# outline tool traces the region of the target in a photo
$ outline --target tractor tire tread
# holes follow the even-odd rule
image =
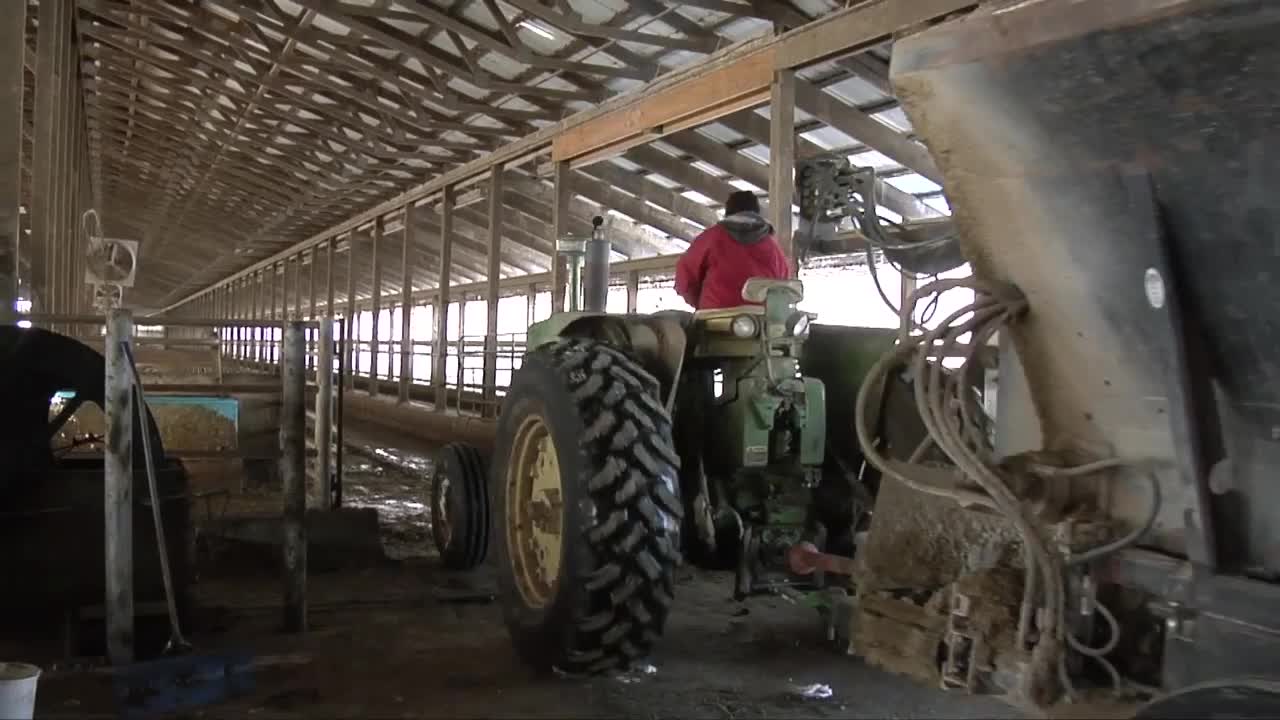
[[[437,532],[435,539],[443,565],[452,570],[469,570],[483,563],[487,555],[491,529],[491,514],[487,483],[488,462],[477,448],[463,443],[450,443],[443,448],[437,460],[443,473],[450,473],[451,491],[459,492],[463,507],[449,525],[457,536],[443,539]],[[435,514],[438,504],[438,478],[433,480],[431,512]],[[433,521],[433,534],[439,525]]]
[[[592,673],[625,668],[648,653],[661,636],[673,601],[674,570],[679,560],[679,516],[672,511],[676,471],[671,419],[656,398],[661,386],[653,376],[616,348],[591,340],[565,339],[538,350],[550,355],[578,409],[584,427],[590,429],[580,438],[580,449],[588,460],[588,476],[584,485],[594,509],[594,525],[585,528],[584,537],[596,562],[584,585],[588,596],[581,617],[575,624],[566,664],[558,667],[568,673]]]

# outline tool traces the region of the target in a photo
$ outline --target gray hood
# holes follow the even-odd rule
[[[757,243],[773,232],[772,226],[758,213],[748,211],[726,216],[720,223],[737,242],[743,245],[752,245]]]

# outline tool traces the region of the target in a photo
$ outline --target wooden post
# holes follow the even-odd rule
[[[303,312],[302,275],[303,255],[300,251],[293,259],[294,276],[293,281],[294,299],[291,318],[296,320],[303,318]]]
[[[797,272],[794,249],[792,205],[794,196],[795,132],[795,96],[796,82],[794,69],[775,70],[771,88],[770,123],[769,206],[775,235],[791,265],[793,274]]]
[[[333,237],[325,243],[326,247],[326,319],[332,320],[335,315],[334,299],[335,295],[335,278],[334,257],[337,238]]]
[[[358,231],[353,228],[348,237],[348,263],[346,312],[344,336],[344,365],[347,370],[344,380],[345,389],[349,391],[354,389],[354,379],[358,372],[358,368],[354,365],[356,340],[355,336],[356,326],[356,259]]]
[[[466,291],[459,293],[458,302],[457,332],[456,361],[456,376],[457,408],[461,411],[465,388],[465,340],[466,336],[465,329],[465,316],[468,297]]]
[[[319,247],[313,247],[310,254],[311,258],[308,285],[308,319],[312,320],[316,319],[317,301],[316,270],[319,259]]]
[[[332,435],[333,413],[333,339],[333,323],[327,317],[320,325],[318,336],[316,381],[317,387],[315,413],[315,446],[317,450],[317,469],[319,496],[318,506],[322,509],[331,509],[333,494],[332,481]]]
[[[70,3],[66,0],[47,0],[38,5],[36,49],[31,170],[30,246],[41,249],[43,270],[42,309],[47,312],[60,312],[62,308],[60,293],[65,289],[65,278],[60,276],[62,255],[63,219],[59,213],[65,172],[63,151],[70,133],[65,121],[70,99],[64,80],[73,69],[66,65],[66,46],[72,37]],[[23,41],[17,48],[6,47],[5,51],[25,52],[26,45]]]
[[[560,238],[568,234],[572,193],[571,181],[573,174],[569,161],[559,161],[554,164],[553,176],[554,184],[554,200],[552,208],[552,239],[553,250],[550,276],[551,282],[551,311],[552,315],[565,311],[565,302],[567,275],[567,266],[563,257],[559,252],[558,245]]]
[[[307,580],[306,493],[305,386],[305,336],[302,323],[295,321],[285,325],[282,335],[281,362],[283,369],[283,380],[280,437],[280,472],[283,488],[284,627],[286,632],[306,631],[307,619],[306,584]]]
[[[133,489],[133,429],[134,395],[127,357],[122,344],[130,341],[133,333],[133,321],[129,310],[112,310],[108,318],[105,353],[106,367],[105,408],[106,451],[104,456],[105,580],[106,644],[109,661],[117,665],[130,664],[134,658]]]
[[[270,275],[271,315],[272,320],[280,320],[283,303],[282,292],[283,276],[283,270],[278,261],[269,268]],[[283,334],[281,328],[271,328],[268,333],[271,338],[268,353],[269,361],[277,364],[277,371],[283,376],[282,350]],[[281,300],[281,304],[277,306],[277,299]]]
[[[497,391],[496,386],[497,346],[497,328],[499,313],[503,216],[503,168],[499,165],[492,168],[489,186],[489,240],[487,269],[486,306],[487,316],[482,375],[482,411],[489,417],[496,416]]]
[[[372,297],[371,304],[370,355],[370,369],[368,391],[371,396],[377,396],[379,389],[380,377],[379,373],[381,297],[382,293],[382,253],[385,237],[385,223],[384,216],[378,216],[375,220],[372,241],[371,276]]]
[[[289,304],[290,296],[290,269],[292,265],[292,258],[286,258],[279,264],[280,270],[279,282],[280,286],[280,309],[279,320],[290,320],[290,308]],[[281,329],[281,343],[283,343],[283,329]],[[282,362],[283,349],[279,356]]]
[[[266,295],[266,269],[257,272],[257,281],[255,285],[255,293],[256,294],[254,320],[265,319],[267,306]],[[255,348],[256,363],[264,364],[267,358],[265,341],[267,328],[256,327],[253,331],[255,339]]]
[[[626,279],[627,309],[627,313],[636,313],[638,309],[639,271],[632,270],[627,273]]]
[[[416,260],[413,248],[416,241],[415,203],[411,202],[404,207],[402,240],[401,317],[400,330],[398,399],[400,403],[408,402],[410,395],[410,388],[413,381],[412,365],[413,359],[413,345],[411,315],[413,306],[412,297],[414,278],[413,268]]]
[[[0,324],[11,324],[15,322],[16,302],[19,296],[19,255],[21,243],[21,192],[22,182],[24,71],[26,12],[26,2],[18,2],[0,15]]]
[[[536,303],[538,291],[538,286],[534,283],[530,283],[527,289],[526,296],[526,325],[531,326],[535,323],[536,307]]]
[[[448,313],[450,302],[450,293],[453,235],[453,214],[456,191],[452,185],[444,186],[441,204],[441,263],[439,271],[438,300],[439,311],[436,316],[436,332],[433,341],[433,366],[432,381],[435,391],[435,411],[444,413],[448,404],[447,367],[448,343]]]

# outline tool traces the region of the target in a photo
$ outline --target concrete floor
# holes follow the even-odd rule
[[[881,671],[827,649],[816,612],[777,600],[757,600],[744,607],[727,599],[727,579],[686,572],[678,588],[678,606],[665,639],[652,660],[655,673],[579,680],[535,676],[516,660],[508,644],[498,606],[483,599],[491,584],[483,573],[464,578],[444,574],[432,560],[414,560],[356,572],[312,577],[310,632],[296,637],[278,632],[278,583],[269,577],[202,584],[205,626],[194,638],[198,651],[249,650],[259,656],[296,656],[297,663],[258,671],[254,693],[192,713],[200,717],[644,718],[1014,718],[1022,715],[995,699],[949,695]],[[41,683],[37,717],[111,713],[108,681],[81,677],[50,678]],[[831,686],[831,699],[805,700],[795,690],[816,682]]]
[[[676,606],[666,637],[651,660],[655,672],[581,680],[536,676],[514,658],[493,596],[492,568],[461,575],[441,569],[431,547],[426,512],[430,448],[406,440],[400,447],[387,447],[388,437],[352,427],[348,438],[364,447],[347,455],[347,501],[380,509],[386,561],[312,575],[309,582],[310,632],[299,636],[280,633],[280,581],[268,567],[206,567],[196,588],[198,604],[191,635],[197,652],[247,651],[258,657],[288,660],[254,672],[255,689],[247,695],[188,713],[192,717],[302,718],[306,717],[717,718],[1016,718],[1023,714],[995,699],[948,694],[878,670],[827,646],[824,622],[814,610],[776,598],[754,599],[744,604],[730,600],[730,577],[682,568]],[[109,678],[79,673],[52,673],[41,681],[36,717],[114,715]],[[833,696],[822,700],[803,699],[796,690],[815,683],[829,685]]]

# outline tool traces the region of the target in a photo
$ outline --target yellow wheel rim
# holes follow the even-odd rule
[[[553,595],[560,567],[562,549],[563,503],[560,469],[557,452],[548,428],[542,418],[535,414],[525,418],[518,426],[513,440],[511,461],[506,471],[506,531],[515,582],[527,606],[537,608],[544,607]]]

